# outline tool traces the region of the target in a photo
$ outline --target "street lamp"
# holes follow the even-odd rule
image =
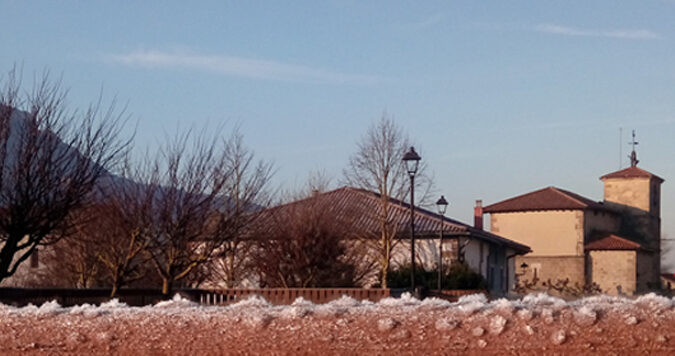
[[[415,152],[414,147],[411,146],[409,151],[403,156],[402,160],[405,162],[407,171],[410,177],[410,219],[411,241],[411,286],[413,293],[415,289],[415,244],[414,221],[414,177],[417,172],[420,159],[422,158]]]
[[[436,203],[438,212],[440,216],[440,235],[439,242],[438,273],[437,289],[442,291],[442,275],[443,267],[442,262],[443,240],[444,215],[446,211],[448,204],[446,200],[443,195],[442,195]]]

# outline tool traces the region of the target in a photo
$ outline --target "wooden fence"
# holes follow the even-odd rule
[[[340,298],[346,296],[359,300],[368,300],[376,302],[391,295],[390,289],[370,289],[348,288],[293,288],[285,289],[270,288],[268,289],[228,289],[205,291],[201,292],[199,298],[199,302],[206,305],[221,304],[227,304],[245,299],[253,295],[259,296],[273,304],[281,305],[293,303],[299,296],[316,304],[326,303]]]

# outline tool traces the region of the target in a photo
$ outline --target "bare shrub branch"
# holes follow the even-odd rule
[[[343,208],[337,207],[333,202],[321,195],[313,194],[300,200],[266,210],[258,222],[252,236],[257,248],[253,249],[251,268],[259,275],[261,287],[350,287],[359,283],[361,277],[355,265],[357,259],[348,243],[354,238],[356,217]]]

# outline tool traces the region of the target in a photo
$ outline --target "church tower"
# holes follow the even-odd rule
[[[635,140],[635,133],[633,130],[633,149],[630,156],[631,166],[627,168],[600,177],[604,184],[604,201],[606,205],[621,213],[622,221],[619,233],[639,243],[654,254],[653,268],[656,281],[660,272],[661,229],[660,206],[660,199],[661,185],[665,180],[647,171],[637,167],[638,162],[635,145],[639,144]]]

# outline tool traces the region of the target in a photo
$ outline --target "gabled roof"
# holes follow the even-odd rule
[[[574,193],[555,187],[549,187],[528,193],[493,204],[485,207],[483,211],[487,213],[510,212],[546,210],[561,210],[578,209],[583,210],[587,209],[596,210],[610,210],[601,203],[596,202]]]
[[[585,250],[635,250],[642,249],[642,246],[638,243],[616,235],[612,234],[608,234],[601,238],[592,242],[588,243],[584,246]]]
[[[632,166],[612,173],[610,173],[600,177],[601,180],[613,178],[644,178],[655,179],[661,183],[665,180],[651,173],[636,166]]]
[[[370,232],[379,232],[379,222],[378,218],[382,213],[379,194],[367,190],[350,187],[344,187],[323,193],[319,193],[313,197],[278,206],[267,210],[272,211],[297,204],[301,204],[315,198],[322,199],[327,199],[334,214],[346,213],[357,218],[355,222],[359,230]],[[511,248],[519,253],[526,253],[530,251],[529,247],[519,243],[446,217],[442,217],[444,236],[465,236],[494,243]],[[415,226],[416,236],[420,238],[435,238],[439,236],[441,225],[441,216],[415,205]],[[398,238],[408,238],[410,229],[410,215],[409,204],[395,199],[390,199],[389,221],[398,227]]]

